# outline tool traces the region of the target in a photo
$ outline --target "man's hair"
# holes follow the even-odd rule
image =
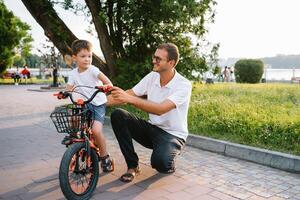
[[[72,50],[72,55],[77,55],[80,50],[85,49],[89,51],[92,51],[92,45],[89,41],[85,40],[77,40],[73,41],[73,42],[71,46]]]
[[[160,44],[157,48],[158,49],[163,49],[167,51],[168,53],[168,60],[173,60],[175,61],[175,65],[173,66],[176,66],[179,60],[179,52],[178,48],[175,44],[171,43],[162,43],[164,44]]]

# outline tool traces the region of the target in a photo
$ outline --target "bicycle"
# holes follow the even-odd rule
[[[97,185],[99,174],[99,167],[98,163],[100,159],[100,154],[95,142],[91,128],[93,124],[93,112],[87,108],[87,104],[90,103],[99,92],[108,93],[108,88],[104,88],[101,86],[92,87],[79,85],[75,87],[71,92],[60,92],[53,95],[60,99],[64,99],[69,97],[72,103],[67,105],[56,107],[50,116],[56,128],[57,132],[62,133],[67,133],[69,141],[66,145],[67,149],[62,158],[59,169],[59,180],[61,189],[64,195],[67,199],[78,200],[82,200],[89,199],[92,195]],[[84,87],[96,89],[96,90],[89,99],[80,92],[74,90],[79,87]],[[86,100],[80,98],[75,101],[73,97],[72,93],[77,93],[84,96]],[[112,163],[112,171],[114,168],[114,163]]]

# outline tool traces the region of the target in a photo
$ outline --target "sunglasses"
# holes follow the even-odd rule
[[[155,63],[160,63],[162,61],[166,59],[160,58],[160,57],[154,55],[152,55],[152,62],[154,59]],[[166,60],[167,60],[167,59]]]

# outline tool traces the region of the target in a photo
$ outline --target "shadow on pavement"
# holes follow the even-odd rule
[[[36,180],[33,182],[24,186],[18,188],[5,193],[1,194],[0,198],[7,199],[13,199],[17,196],[18,196],[22,199],[31,199],[42,198],[50,193],[59,189],[60,188],[58,178],[58,174],[55,174]]]

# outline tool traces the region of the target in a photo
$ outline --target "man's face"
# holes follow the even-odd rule
[[[77,65],[80,69],[86,69],[91,65],[92,61],[92,52],[87,50],[88,49],[82,49],[74,56],[73,54],[73,59],[76,61]]]
[[[161,72],[167,71],[173,68],[174,62],[173,60],[169,60],[168,57],[168,52],[166,50],[162,49],[157,49],[154,54],[152,58],[153,67],[153,71],[160,73]]]

